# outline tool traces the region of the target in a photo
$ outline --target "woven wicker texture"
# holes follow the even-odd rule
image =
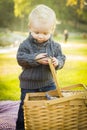
[[[27,94],[24,103],[24,116],[25,126],[25,130],[86,130],[87,128],[87,92],[83,91],[68,91],[64,90],[66,91],[62,91],[62,94],[65,96],[63,97],[52,100],[47,100],[45,96],[45,93],[33,93]],[[51,91],[48,93],[52,96],[57,96],[57,92],[55,91]]]
[[[48,95],[51,95],[53,97],[57,97],[55,100],[55,98],[52,100],[48,100],[46,97],[46,93],[28,93],[25,98],[24,103],[24,107],[23,105],[24,111],[24,116],[25,130],[87,130],[87,91],[86,91],[87,89],[85,85],[80,84],[74,85],[68,87],[64,87],[64,90],[61,91],[56,74],[55,69],[52,63],[51,57],[48,59],[50,68],[53,76],[54,81],[56,85],[56,91],[50,91],[49,90]],[[78,90],[82,90],[83,91],[74,91],[75,89],[77,90],[78,87]],[[84,90],[85,88],[86,90]]]

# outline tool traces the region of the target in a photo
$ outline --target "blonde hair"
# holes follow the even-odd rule
[[[49,21],[52,22],[53,30],[55,29],[56,23],[56,15],[54,11],[52,9],[45,5],[41,4],[41,5],[36,6],[36,8],[34,8],[31,12],[29,16],[29,25],[31,25],[33,20],[37,19],[38,20],[41,22],[45,23]]]

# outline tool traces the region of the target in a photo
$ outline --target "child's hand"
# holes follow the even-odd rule
[[[46,65],[48,64],[48,60],[47,53],[41,53],[37,55],[35,59],[36,59],[38,63]]]
[[[52,57],[52,62],[55,68],[56,67],[58,66],[58,59],[57,59],[54,57]]]

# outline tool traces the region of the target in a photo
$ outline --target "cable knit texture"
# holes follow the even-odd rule
[[[19,80],[20,78],[20,86],[21,88],[30,89],[35,89],[43,87],[49,85],[53,82],[53,78],[50,70],[49,65],[43,65],[38,63],[35,59],[36,56],[40,53],[46,53],[50,56],[52,57],[56,57],[58,59],[58,63],[59,63],[57,67],[56,66],[56,70],[62,68],[65,62],[65,55],[62,54],[61,48],[60,44],[53,41],[51,36],[48,41],[47,41],[43,43],[39,43],[34,39],[33,38],[30,33],[28,38],[23,41],[24,42],[20,44],[17,54],[17,60],[19,65],[22,66],[23,70],[21,74],[20,75]]]

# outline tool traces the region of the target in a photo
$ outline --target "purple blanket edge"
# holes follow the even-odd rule
[[[16,123],[18,111],[19,107],[20,101],[0,101],[0,130],[15,130]]]

